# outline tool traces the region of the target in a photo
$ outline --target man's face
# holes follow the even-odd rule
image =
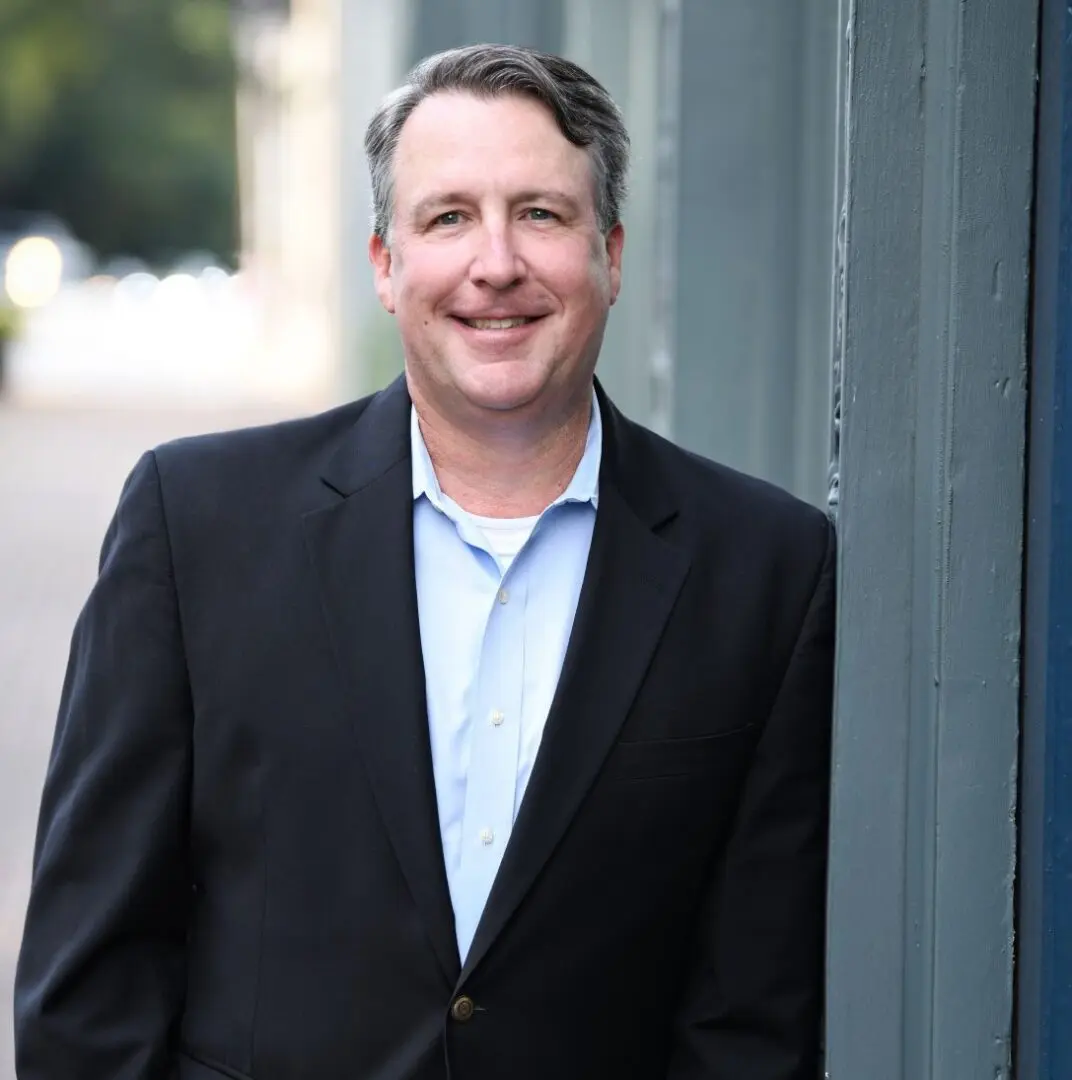
[[[588,393],[610,306],[619,293],[623,232],[620,224],[603,236],[596,217],[592,166],[588,154],[562,136],[550,112],[536,100],[511,95],[486,101],[467,94],[445,93],[428,97],[411,113],[402,130],[394,166],[395,197],[390,248],[374,236],[369,245],[380,300],[399,322],[411,392],[453,423],[475,423],[506,413],[531,419],[555,418],[577,405]]]

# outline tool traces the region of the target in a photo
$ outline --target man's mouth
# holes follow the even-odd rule
[[[479,330],[505,330],[524,326],[536,321],[538,317],[515,317],[509,318],[472,319],[462,318],[458,320],[472,328]]]

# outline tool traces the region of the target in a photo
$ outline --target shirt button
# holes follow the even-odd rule
[[[498,727],[503,724],[505,717],[503,712],[499,710],[494,710],[491,715],[491,721],[494,726]]]
[[[498,594],[498,599],[500,604],[505,605],[509,602],[509,591],[505,588],[501,588]]]
[[[456,1021],[461,1023],[465,1023],[472,1019],[475,1011],[475,1007],[474,1003],[470,997],[463,995],[454,1000],[450,1010],[451,1017]]]
[[[489,828],[484,828],[481,832],[480,837],[481,841],[484,846],[490,846],[494,840],[494,832]]]

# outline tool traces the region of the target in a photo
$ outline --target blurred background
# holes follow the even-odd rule
[[[173,436],[307,412],[381,387],[402,369],[394,326],[376,303],[366,259],[370,191],[361,144],[364,127],[379,99],[424,54],[477,40],[509,41],[569,55],[600,78],[623,107],[635,145],[623,295],[612,315],[599,370],[606,387],[624,411],[693,449],[776,481],[819,505],[826,502],[831,402],[831,273],[834,232],[837,40],[837,0],[238,0],[0,0],[0,1015],[0,1080],[11,1077],[10,986],[27,894],[35,815],[73,621],[94,577],[98,545],[125,475],[143,449]]]

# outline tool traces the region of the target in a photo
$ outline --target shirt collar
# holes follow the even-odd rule
[[[566,490],[550,506],[556,506],[569,502],[590,503],[598,509],[599,482],[603,438],[601,412],[597,396],[593,387],[590,421],[584,453]],[[420,429],[416,408],[411,405],[410,429],[413,495],[415,501],[423,495],[441,512],[446,513],[448,504],[454,504],[443,494]]]

